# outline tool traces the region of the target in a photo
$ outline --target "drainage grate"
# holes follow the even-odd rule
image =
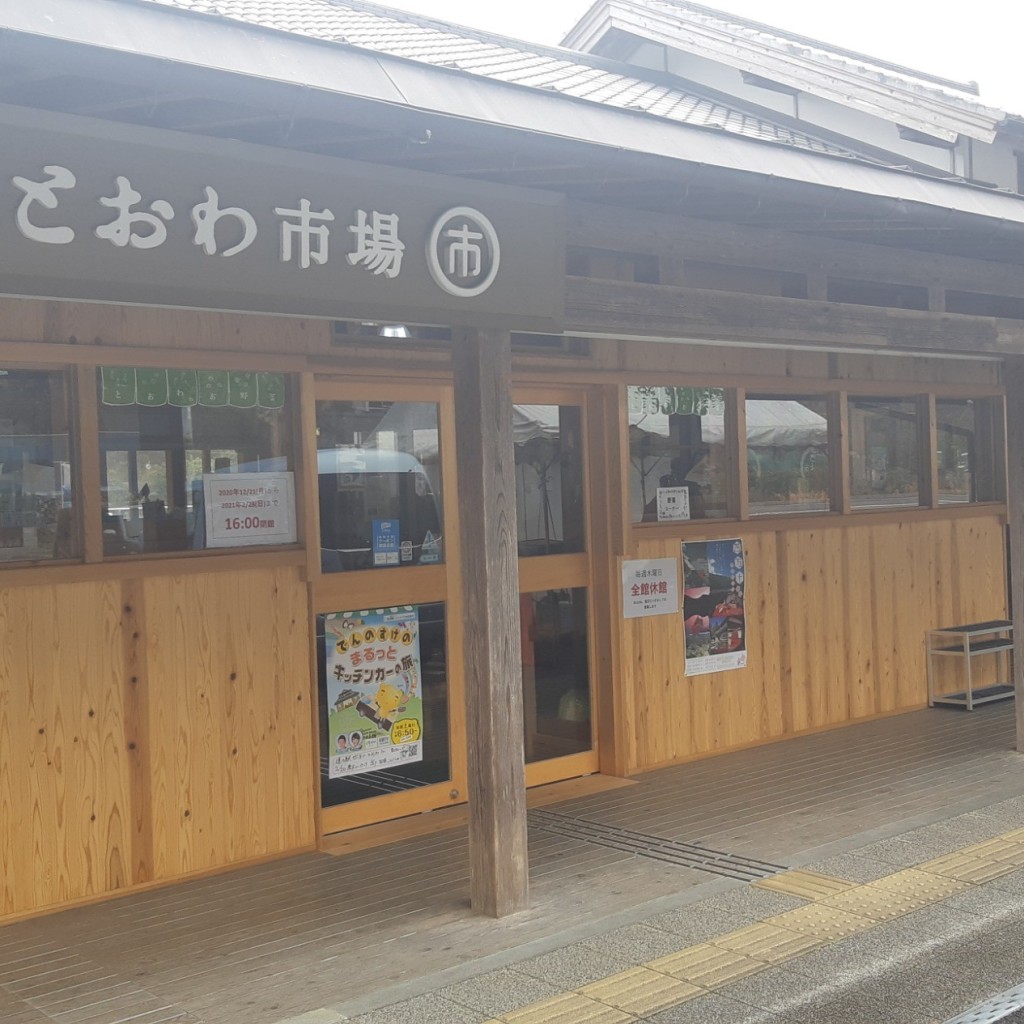
[[[1014,1013],[1024,1008],[1024,983],[981,1003],[966,1012],[948,1020],[945,1024],[993,1024],[998,1021],[1003,1021],[1008,1024],[1012,1021],[1024,1020],[1024,1016]],[[1010,1013],[1015,1015],[1010,1018]]]
[[[580,841],[711,873],[745,881],[754,881],[788,870],[785,866],[722,852],[696,844],[683,842],[545,810],[535,809],[530,811],[528,817],[530,826],[543,831],[576,839]]]

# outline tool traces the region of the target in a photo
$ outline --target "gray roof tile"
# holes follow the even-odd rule
[[[358,0],[139,0],[146,3],[228,20],[326,42],[338,43],[520,86],[548,90],[576,99],[639,112],[692,126],[719,129],[752,139],[841,156],[861,156],[844,147],[723,104],[692,91],[639,79],[632,69],[614,70],[610,62],[564,50],[541,46],[444,23]]]

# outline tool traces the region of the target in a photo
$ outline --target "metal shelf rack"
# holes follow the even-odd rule
[[[1014,648],[1011,622],[1007,620],[991,620],[942,628],[928,631],[926,637],[929,706],[947,706],[964,708],[970,712],[977,705],[1014,698],[1011,660]],[[965,687],[962,693],[936,694],[934,659],[938,657],[953,657],[961,659]],[[1006,682],[998,682],[975,690],[972,674],[972,661],[975,657],[988,654],[1003,655]]]

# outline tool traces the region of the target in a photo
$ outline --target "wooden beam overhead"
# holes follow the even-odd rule
[[[724,291],[569,277],[566,284],[565,329],[568,333],[629,338],[721,340],[780,344],[790,346],[867,347],[888,350],[977,354],[1024,353],[1024,321],[814,301]]]
[[[844,277],[1019,297],[1024,297],[1024,268],[1017,265],[916,251],[909,260],[906,252],[890,247],[704,220],[676,215],[571,201],[567,208],[567,244],[583,247],[613,249],[807,273],[813,271]],[[835,230],[835,223],[818,225],[822,230]]]

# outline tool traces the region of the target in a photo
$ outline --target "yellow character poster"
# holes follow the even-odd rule
[[[329,756],[329,778],[334,779],[423,760],[423,721],[418,610],[411,606],[393,608],[335,613],[325,616],[325,637],[327,680]]]

